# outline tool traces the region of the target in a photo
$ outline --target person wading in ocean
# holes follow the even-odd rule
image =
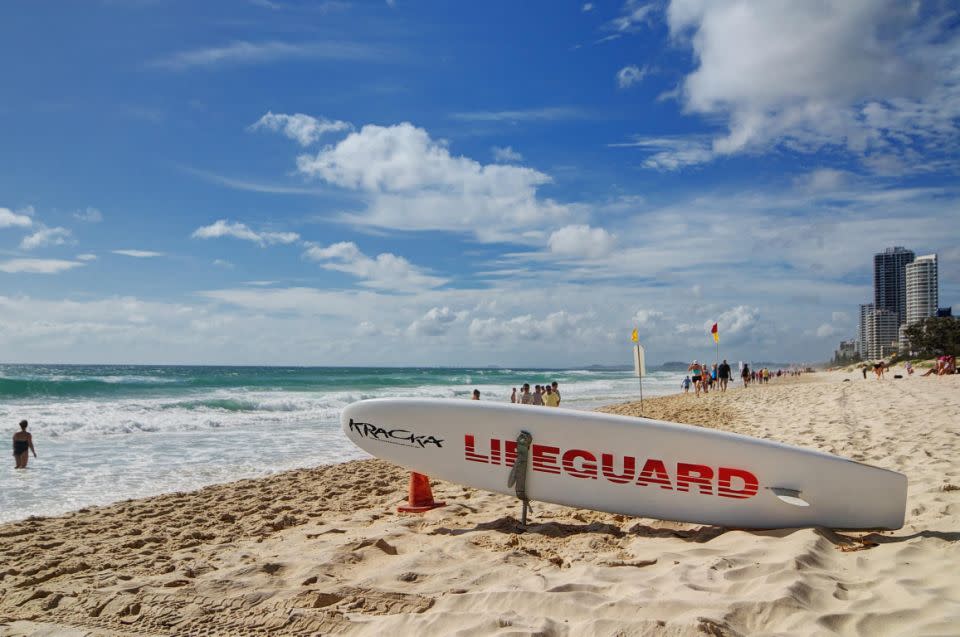
[[[29,453],[31,451],[36,459],[37,455],[32,442],[32,436],[27,430],[28,424],[28,420],[22,420],[19,424],[21,431],[17,432],[13,435],[13,453],[15,460],[15,468],[19,469],[23,469],[27,468]]]

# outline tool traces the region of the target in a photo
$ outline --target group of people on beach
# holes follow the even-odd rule
[[[726,391],[729,382],[732,378],[732,369],[725,358],[721,363],[714,363],[711,368],[695,359],[688,368],[688,374],[681,383],[682,390],[687,394],[693,388],[696,396],[717,389],[722,392]],[[763,384],[769,383],[771,378],[789,375],[800,375],[800,370],[791,370],[787,371],[779,369],[774,372],[766,367],[756,370],[751,370],[748,363],[740,363],[740,376],[745,388],[752,382]]]
[[[697,397],[702,391],[705,395],[716,386],[722,392],[726,391],[728,382],[731,378],[731,368],[725,358],[720,364],[714,363],[711,369],[705,364],[701,364],[698,360],[694,360],[688,368],[689,375],[685,377],[681,384],[684,393],[688,393],[692,385]]]
[[[543,385],[535,385],[532,393],[530,383],[524,383],[519,394],[516,387],[513,388],[510,398],[510,402],[516,404],[555,407],[559,407],[561,401],[561,397],[557,381],[553,381],[552,383]]]

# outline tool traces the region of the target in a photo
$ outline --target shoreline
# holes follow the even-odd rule
[[[527,533],[517,534],[517,499],[434,480],[434,495],[449,505],[420,516],[398,515],[394,507],[406,498],[408,472],[375,459],[327,465],[80,510],[51,518],[33,518],[0,525],[0,556],[8,568],[0,573],[0,625],[9,635],[52,634],[154,635],[207,630],[217,634],[272,634],[420,632],[487,634],[510,630],[564,634],[652,633],[669,627],[671,634],[746,634],[763,630],[802,634],[813,628],[845,633],[907,630],[915,634],[935,633],[960,620],[945,591],[958,583],[947,556],[960,538],[960,476],[954,420],[960,413],[956,378],[858,381],[844,372],[819,373],[698,397],[673,394],[644,400],[644,416],[718,428],[822,450],[905,472],[910,480],[906,526],[898,531],[843,533],[822,529],[752,532],[623,516],[537,503]],[[828,593],[841,583],[857,604],[841,603]],[[638,403],[620,403],[600,410],[630,414]]]

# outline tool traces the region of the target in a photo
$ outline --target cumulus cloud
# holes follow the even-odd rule
[[[323,118],[318,118],[299,113],[291,115],[268,112],[248,128],[253,131],[264,129],[282,133],[287,137],[296,141],[302,146],[308,146],[316,142],[326,133],[346,131],[352,129],[352,125],[348,122]]]
[[[832,325],[827,323],[823,323],[817,328],[816,333],[817,338],[824,338],[832,336],[840,332],[838,328]]]
[[[956,154],[956,143],[943,144],[945,138],[956,137],[960,105],[960,38],[948,25],[946,6],[918,10],[917,5],[889,0],[854,0],[826,3],[793,2],[784,0],[746,5],[734,0],[672,0],[666,14],[673,39],[691,47],[698,67],[682,82],[682,100],[687,112],[726,119],[729,133],[712,141],[713,156],[764,150],[779,144],[798,152],[813,152],[825,146],[840,147],[866,160],[880,156],[909,156],[911,149],[922,148],[948,158]]]
[[[24,250],[32,250],[41,247],[56,245],[63,245],[69,242],[71,238],[71,233],[68,229],[61,227],[48,228],[44,227],[29,235],[23,238],[20,244],[20,248]]]
[[[525,341],[532,340],[548,342],[554,339],[581,338],[585,332],[593,333],[596,328],[596,318],[586,314],[572,314],[565,311],[557,311],[549,314],[542,318],[538,318],[531,314],[527,314],[507,319],[495,317],[473,319],[469,325],[468,332],[471,339],[483,342],[506,341]]]
[[[500,240],[515,237],[518,228],[543,226],[544,220],[561,220],[570,215],[569,209],[551,200],[537,197],[537,188],[552,181],[548,175],[533,169],[514,165],[482,164],[470,158],[452,155],[445,142],[432,139],[427,132],[408,123],[389,126],[368,125],[334,145],[325,147],[317,155],[301,155],[298,159],[298,168],[302,174],[348,189],[359,191],[367,198],[367,210],[347,217],[352,222],[382,227],[410,230],[445,230],[470,232],[482,240]]]
[[[0,207],[0,228],[17,227],[23,228],[32,226],[33,222],[32,218],[27,214],[16,212],[4,207]]]
[[[447,333],[451,327],[458,323],[463,321],[468,317],[469,313],[465,311],[456,312],[445,306],[443,307],[434,307],[429,310],[422,316],[412,322],[408,328],[410,334],[421,336],[438,336]]]
[[[551,253],[563,257],[600,258],[608,256],[616,244],[616,237],[603,228],[594,228],[587,225],[568,225],[552,233],[549,238],[548,245]]]
[[[638,310],[631,319],[631,324],[635,325],[640,328],[650,328],[664,320],[665,316],[663,312],[655,310]]]
[[[54,259],[35,259],[21,258],[0,262],[0,271],[7,273],[55,274],[85,265],[78,261],[74,261]]]
[[[361,279],[360,285],[372,288],[389,290],[410,291],[434,288],[445,284],[448,280],[426,274],[422,269],[412,264],[404,258],[390,253],[382,253],[373,258],[363,254],[353,242],[341,242],[325,247],[310,245],[304,253],[304,258],[321,263],[321,267],[329,270],[343,272]]]
[[[103,216],[100,210],[92,207],[88,207],[84,210],[75,212],[72,216],[77,220],[88,223],[99,223],[103,221]]]
[[[166,254],[162,252],[133,249],[119,249],[110,251],[115,254],[136,258],[152,258],[164,256]]]
[[[505,163],[519,162],[523,160],[523,156],[518,152],[514,150],[511,146],[501,147],[494,146],[492,150],[495,161]]]
[[[628,88],[640,82],[647,75],[648,71],[646,67],[641,69],[635,65],[630,65],[620,69],[617,73],[616,77],[619,88],[624,89]]]
[[[300,235],[293,232],[256,232],[243,223],[220,219],[212,224],[198,228],[190,236],[196,239],[210,239],[228,237],[254,242],[262,246],[277,244],[289,244],[294,243],[300,239]]]

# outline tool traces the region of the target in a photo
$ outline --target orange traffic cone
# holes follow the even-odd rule
[[[398,512],[418,513],[428,511],[435,508],[445,506],[445,502],[436,502],[433,498],[428,476],[411,471],[409,487],[408,505],[398,507]]]

